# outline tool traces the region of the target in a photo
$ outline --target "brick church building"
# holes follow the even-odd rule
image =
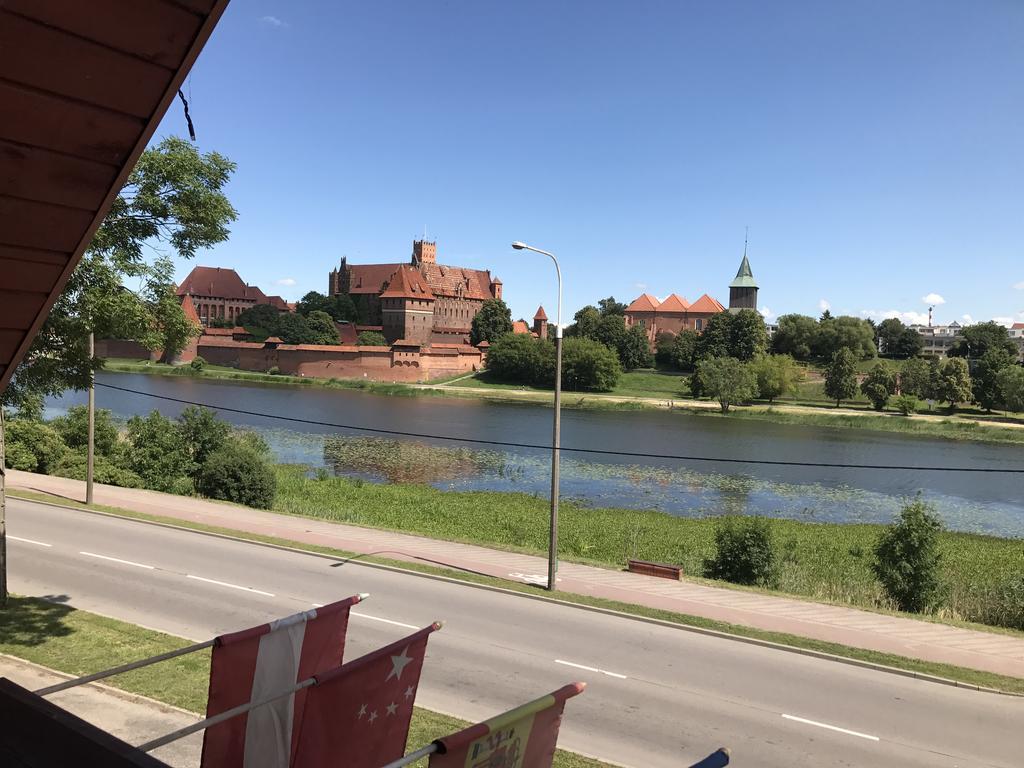
[[[436,242],[414,240],[411,260],[407,263],[373,264],[351,264],[343,257],[338,268],[329,273],[329,295],[346,294],[365,303],[368,325],[380,325],[389,344],[399,341],[418,345],[467,344],[472,320],[486,300],[502,298],[502,282],[487,271],[437,264]]]

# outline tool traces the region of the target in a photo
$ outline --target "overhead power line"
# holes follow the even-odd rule
[[[560,451],[594,455],[603,455],[647,459],[657,459],[698,462],[773,466],[932,472],[986,473],[995,474],[1024,474],[1024,468],[1005,468],[858,464],[717,457],[636,452],[605,449],[574,447],[562,445]],[[96,381],[96,386],[127,393],[220,411],[301,424],[392,436],[446,441],[512,448],[551,450],[551,445],[493,440],[487,439],[423,433],[329,422],[248,410],[206,403],[136,390]]]

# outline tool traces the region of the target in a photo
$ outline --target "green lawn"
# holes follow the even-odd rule
[[[12,596],[6,608],[0,610],[0,652],[77,676],[88,674],[188,645],[187,640],[72,608],[61,603],[32,598]],[[106,679],[104,683],[200,714],[205,712],[211,652],[207,649]],[[469,722],[416,707],[408,740],[408,750],[412,751],[440,737],[467,727]],[[559,768],[601,768],[606,763],[559,750],[553,764]],[[571,703],[566,717],[572,717]]]

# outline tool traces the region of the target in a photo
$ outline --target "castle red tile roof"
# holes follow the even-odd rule
[[[704,294],[695,302],[688,307],[688,312],[695,313],[716,313],[725,311],[725,307],[715,299],[707,294]]]
[[[1011,330],[1019,330],[1024,329],[1024,323],[1013,323],[1011,326]]]
[[[178,287],[177,292],[179,296],[189,294],[200,296],[233,299],[255,300],[259,303],[266,298],[262,291],[256,287],[247,285],[234,269],[197,266],[189,274]]]
[[[350,281],[349,294],[379,294],[395,272],[401,268],[402,264],[351,264],[349,268]]]
[[[533,319],[536,320],[547,320],[548,318],[546,314],[542,305],[538,309]]]
[[[196,311],[190,295],[186,294],[182,297],[181,304],[184,313],[187,318],[197,325],[201,323],[197,312]]]
[[[218,328],[208,327],[203,329],[203,335],[207,336],[230,337],[234,334],[234,330],[230,328]]]
[[[264,340],[264,344],[282,344],[284,343],[282,339],[276,336],[272,336]]]
[[[655,296],[645,293],[636,299],[627,307],[626,312],[651,312],[656,310],[659,306],[659,302]]]
[[[225,348],[248,349],[260,349],[264,348],[264,343],[260,342],[244,342],[222,337],[212,337],[204,335],[198,341],[198,348]]]
[[[690,308],[690,304],[685,298],[681,297],[677,294],[673,293],[657,306],[657,313],[685,312]]]
[[[524,334],[535,335],[530,327],[525,320],[515,320],[512,325],[513,330],[511,331],[515,334]]]
[[[482,300],[491,299],[490,286],[491,282],[490,273],[487,271],[456,267],[433,263],[424,263],[421,267],[432,290],[439,296],[459,296],[460,290],[463,298]]]
[[[381,298],[407,298],[433,301],[435,297],[428,282],[420,272],[413,267],[403,266],[398,269],[390,279],[387,289],[380,294]]]

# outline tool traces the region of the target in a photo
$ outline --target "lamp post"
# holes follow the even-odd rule
[[[558,567],[558,524],[559,478],[560,426],[561,375],[562,359],[562,338],[563,334],[561,309],[562,299],[562,281],[559,263],[555,255],[547,251],[517,241],[512,243],[512,247],[517,250],[528,250],[550,257],[554,263],[558,282],[558,296],[556,312],[555,339],[556,354],[552,451],[550,529],[547,590],[552,591],[556,590],[556,579]]]

